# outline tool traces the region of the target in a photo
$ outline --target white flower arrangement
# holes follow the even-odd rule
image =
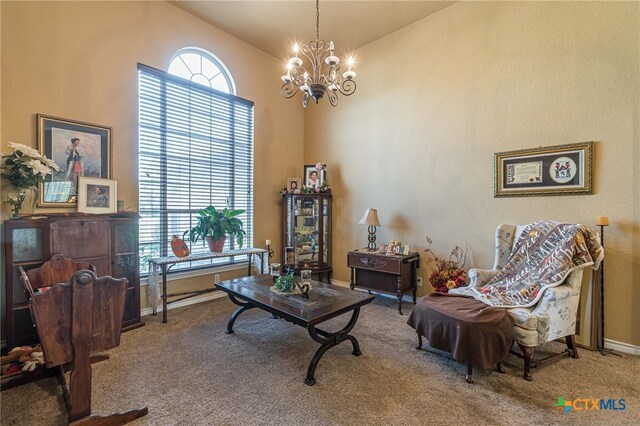
[[[0,160],[0,175],[5,178],[16,188],[27,188],[34,187],[39,183],[43,181],[45,176],[52,173],[53,170],[58,171],[59,167],[55,162],[42,155],[35,149],[19,143],[9,142],[8,146],[13,149],[13,152],[2,156]]]

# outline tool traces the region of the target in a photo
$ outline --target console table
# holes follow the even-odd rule
[[[402,295],[412,289],[413,303],[416,304],[417,278],[416,269],[419,268],[419,253],[415,252],[407,255],[388,255],[378,252],[370,252],[367,248],[350,251],[348,255],[348,265],[351,269],[350,289],[358,287],[385,293],[396,294],[398,301],[398,312],[402,316]]]
[[[153,315],[157,315],[157,304],[158,300],[162,299],[163,315],[163,323],[167,323],[167,305],[205,293],[216,291],[215,287],[206,289],[167,294],[167,274],[170,268],[176,264],[186,262],[205,260],[217,258],[240,256],[247,256],[248,262],[248,275],[252,275],[252,257],[256,255],[256,266],[259,273],[267,273],[268,261],[268,250],[257,248],[248,248],[246,249],[232,250],[221,252],[214,252],[183,257],[178,257],[174,256],[154,258],[149,260],[149,301],[152,308]],[[162,276],[162,287],[159,286],[159,274],[161,270]],[[177,299],[169,301],[166,299],[178,296],[184,296]]]

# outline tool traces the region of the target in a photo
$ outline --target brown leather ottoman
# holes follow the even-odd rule
[[[513,342],[514,332],[512,319],[505,309],[492,307],[469,297],[434,293],[421,298],[411,313],[407,322],[418,333],[418,345],[415,349],[422,349],[422,336],[426,338],[431,347],[449,352],[457,361],[469,363],[466,377],[467,383],[473,383],[472,373],[474,365],[486,368],[496,365],[497,371],[504,373],[501,363],[508,353]]]

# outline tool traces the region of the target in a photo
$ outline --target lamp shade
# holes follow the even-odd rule
[[[375,209],[369,208],[371,209],[367,209],[364,215],[359,222],[359,224],[363,224],[371,226],[381,226],[380,222],[379,221],[377,213],[377,209]]]

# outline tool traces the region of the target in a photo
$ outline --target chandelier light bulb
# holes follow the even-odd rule
[[[294,44],[293,48],[294,54],[297,58],[297,54],[299,50],[299,46],[298,43],[294,43]]]

